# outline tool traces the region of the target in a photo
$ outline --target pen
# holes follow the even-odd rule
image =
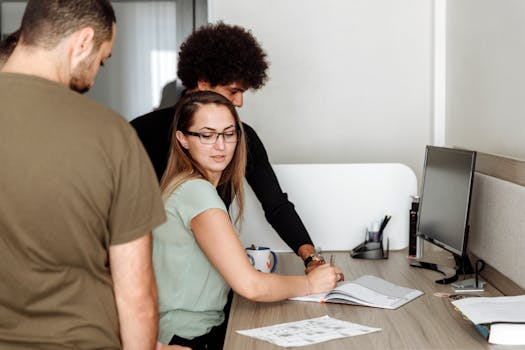
[[[383,233],[384,230],[386,226],[391,218],[391,216],[387,215],[386,215],[381,224],[379,232],[379,241],[382,241]]]
[[[380,228],[380,232],[382,232],[388,223],[391,218],[391,216],[389,215],[385,215],[385,216],[381,224]]]
[[[342,272],[338,272],[337,274],[337,278],[336,282],[340,282],[344,281],[344,274]],[[333,267],[334,267],[335,263],[335,258],[333,254],[331,254],[330,259],[330,266]]]

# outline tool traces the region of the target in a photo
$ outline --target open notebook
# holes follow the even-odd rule
[[[365,306],[389,309],[396,309],[405,304],[424,294],[422,291],[399,286],[377,277],[369,275],[365,275],[353,281],[343,282],[338,283],[337,287],[326,294],[316,294],[300,297],[290,298],[290,300],[301,301],[336,303],[341,303]]]

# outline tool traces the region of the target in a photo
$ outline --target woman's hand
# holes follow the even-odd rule
[[[336,285],[337,281],[339,277],[338,274],[340,270],[337,267],[331,266],[328,264],[322,264],[311,271],[306,277],[308,284],[308,293],[311,294],[325,293],[333,289]]]

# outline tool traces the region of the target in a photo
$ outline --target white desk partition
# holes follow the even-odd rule
[[[384,236],[389,238],[390,249],[395,250],[408,247],[409,210],[411,203],[411,195],[417,194],[417,180],[413,171],[404,164],[292,164],[272,165],[282,188],[289,197],[306,227],[315,245],[324,250],[349,250],[364,241],[366,226],[375,221],[381,221],[385,215],[393,216],[384,232]],[[246,198],[244,220],[240,230],[240,239],[245,247],[251,244],[267,246],[277,251],[290,251],[289,247],[283,242],[266,220],[261,206],[250,187],[245,183]]]

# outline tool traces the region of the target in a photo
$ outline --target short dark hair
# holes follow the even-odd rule
[[[0,69],[3,65],[11,55],[15,48],[18,42],[20,35],[20,29],[18,29],[18,30],[8,35],[2,40],[0,42]]]
[[[189,36],[181,46],[179,54],[178,75],[185,87],[191,89],[196,88],[199,80],[205,80],[213,86],[220,85],[227,85],[238,81],[246,88],[258,89],[264,85],[267,79],[266,71],[268,67],[265,53],[251,32],[239,26],[226,24],[222,22],[215,24],[203,26]]]
[[[31,46],[42,46],[49,49],[56,47],[60,40],[66,37],[76,31],[86,27],[90,27],[94,29],[94,49],[98,49],[103,42],[111,40],[113,33],[113,24],[116,23],[116,17],[112,6],[108,0],[28,0],[22,20],[21,31],[21,36],[23,44]]]

